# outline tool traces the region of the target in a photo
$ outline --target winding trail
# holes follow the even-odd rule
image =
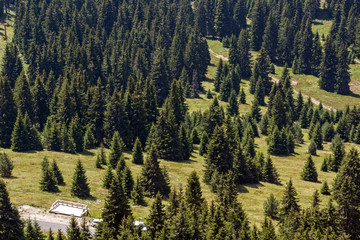
[[[228,58],[222,55],[215,53],[213,50],[209,49],[210,54],[217,58],[224,60],[224,61],[228,61]],[[316,105],[319,105],[320,103],[320,101],[312,97],[310,97],[311,101]],[[326,109],[330,111],[335,111],[337,110],[332,108],[332,107],[322,104],[324,109]],[[278,83],[279,81],[280,80],[272,76],[271,77],[273,82],[274,82]],[[294,86],[295,86],[299,83],[296,81],[291,81],[291,85]],[[302,95],[304,98],[308,98],[309,96],[302,93]],[[300,92],[294,89],[293,88],[293,92],[297,94]],[[356,59],[354,60],[358,63],[360,63],[360,60]]]

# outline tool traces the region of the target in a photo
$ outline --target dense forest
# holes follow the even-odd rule
[[[345,152],[345,143],[360,144],[360,109],[356,107],[330,110],[314,103],[300,93],[295,95],[292,87],[290,73],[319,76],[318,86],[322,89],[342,95],[351,95],[349,66],[360,57],[360,3],[356,0],[152,0],[28,0],[2,1],[2,12],[13,6],[15,10],[14,37],[5,47],[0,77],[0,147],[17,152],[40,151],[61,151],[74,154],[97,148],[96,168],[106,168],[102,186],[109,191],[102,212],[103,222],[96,228],[95,239],[352,239],[360,239],[360,156],[356,147]],[[312,157],[326,143],[331,143],[331,154],[324,158],[321,171],[337,172],[334,183],[324,182],[320,192],[314,191],[311,207],[303,208],[298,203],[297,193],[291,179],[282,184],[271,156],[284,156],[296,153],[296,147],[304,143],[304,129],[310,140],[308,157],[301,176],[304,181],[318,182],[318,178]],[[261,182],[284,185],[283,197],[280,202],[271,195],[264,205],[265,218],[261,228],[250,223],[238,197],[238,189],[241,185]],[[46,239],[38,225],[30,222],[23,223],[15,207],[11,205],[5,182],[0,181],[0,239]],[[159,159],[178,162],[188,162],[195,148],[205,159],[204,176],[201,180],[196,172],[192,172],[184,188],[177,188],[170,183],[168,171],[159,164]],[[206,39],[218,39],[229,51],[229,61],[221,60],[217,67],[214,88],[206,92],[201,83],[209,81],[207,73],[211,58]],[[42,191],[54,193],[65,183],[56,161],[50,163],[45,157],[41,163],[42,173],[40,187]],[[90,189],[82,163],[77,161],[70,194],[81,199],[91,198]],[[146,220],[148,231],[141,231],[134,226],[131,204],[146,205],[145,197],[151,198],[150,213]],[[79,227],[73,219],[67,232],[67,240],[93,238],[84,224]],[[205,93],[212,103],[209,109],[189,112],[186,99],[196,98]],[[327,36],[312,32],[312,23],[317,17],[332,20],[331,30]],[[122,155],[126,151],[132,151],[132,162],[142,166],[141,176],[135,180]],[[4,152],[0,157],[0,177],[11,177],[13,164]],[[217,197],[211,202],[203,197],[200,184],[203,180]],[[254,138],[266,136],[267,152],[258,151]],[[250,112],[239,114],[239,105],[246,104],[249,95],[253,95]],[[331,199],[325,208],[320,208],[319,194],[331,195]],[[269,76],[275,71],[274,65],[285,67],[279,80]],[[250,86],[249,92],[245,92],[242,83],[248,81]],[[59,233],[56,239],[65,239],[65,235]],[[162,202],[165,198],[170,203],[165,206]],[[55,239],[50,231],[47,239]]]

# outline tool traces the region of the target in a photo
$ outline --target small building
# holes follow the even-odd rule
[[[88,216],[89,214],[89,209],[87,205],[78,203],[60,200],[56,200],[52,205],[49,211],[50,213],[61,214],[71,216],[79,217]]]

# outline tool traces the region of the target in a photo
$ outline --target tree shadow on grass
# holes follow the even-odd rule
[[[90,156],[94,156],[95,154],[94,153],[87,150],[83,150],[83,151],[78,153],[79,155]]]
[[[82,197],[77,197],[82,200],[96,201],[97,199],[97,198],[91,195],[90,196]]]

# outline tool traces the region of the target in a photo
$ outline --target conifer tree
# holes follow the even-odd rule
[[[346,95],[350,93],[349,82],[350,84],[350,78],[348,62],[348,54],[349,56],[346,46],[342,43],[338,49],[337,57],[336,76],[336,81],[335,88],[337,93],[340,94]]]
[[[125,166],[124,170],[123,171],[123,178],[122,182],[123,184],[123,188],[125,193],[129,200],[131,197],[131,193],[134,187],[134,182],[131,171],[129,167]]]
[[[252,105],[250,112],[250,116],[258,122],[260,121],[262,116],[261,113],[261,109],[260,109],[258,100],[255,98]]]
[[[220,100],[227,102],[228,102],[231,92],[231,91],[234,87],[231,80],[231,74],[229,73],[223,80],[220,86]]]
[[[270,156],[268,156],[266,161],[264,165],[262,173],[263,181],[271,183],[275,183],[276,184],[280,183],[278,174],[276,169],[271,160]]]
[[[184,125],[185,124],[182,124],[179,131],[179,136],[181,144],[182,161],[183,160],[185,160],[186,161],[190,159],[193,148],[191,140],[189,139],[189,135]]]
[[[59,190],[57,186],[57,182],[54,175],[49,166],[48,160],[45,156],[44,158],[41,165],[42,165],[42,176],[40,182],[40,189],[43,191],[54,192],[58,192]]]
[[[280,203],[279,202],[274,196],[275,195],[271,194],[270,195],[264,203],[264,214],[269,217],[273,219],[276,219],[278,215],[279,207]]]
[[[300,211],[300,207],[298,204],[298,202],[297,193],[294,187],[291,178],[290,180],[285,187],[285,191],[283,196],[281,210],[280,210],[282,218],[283,217],[284,217],[294,212],[296,213]]]
[[[316,156],[317,152],[315,151],[317,151],[317,147],[315,142],[312,140],[311,141],[308,147],[308,153],[314,156]]]
[[[228,2],[223,0],[217,0],[216,3],[215,13],[215,17],[214,24],[215,22],[214,28],[217,34],[221,39],[226,36],[229,35],[229,25],[230,23],[228,6]]]
[[[53,237],[53,233],[50,227],[49,231],[48,236],[46,240],[55,240],[54,235]]]
[[[95,137],[93,131],[93,127],[90,125],[89,124],[86,128],[86,131],[85,131],[83,143],[84,143],[84,149],[91,149],[95,147],[95,141],[96,143]]]
[[[337,172],[339,170],[344,158],[345,154],[345,149],[344,144],[339,135],[336,135],[332,141],[332,145],[331,148],[333,152],[333,156],[332,156],[330,164],[330,170],[333,171]]]
[[[22,62],[20,58],[18,49],[17,48],[16,44],[12,43],[7,43],[5,47],[4,57],[3,58],[1,66],[2,66],[1,72],[1,76],[2,76],[6,77],[9,81],[11,87],[13,88],[17,79],[21,73],[23,69]]]
[[[168,94],[170,85],[170,83],[167,72],[166,72],[165,55],[163,51],[159,50],[156,54],[153,63],[151,67],[151,71],[150,76],[155,85],[157,102],[158,106],[160,106],[164,103],[165,99]]]
[[[130,206],[122,185],[118,178],[114,178],[105,201],[104,209],[102,213],[102,217],[104,222],[104,228],[108,230],[103,237],[108,238],[106,239],[116,238],[119,229],[122,222],[126,217],[131,216],[131,211]]]
[[[141,172],[141,183],[146,192],[144,193],[148,196],[154,196],[159,192],[162,196],[166,196],[170,193],[170,188],[165,178],[163,173],[160,168],[158,159],[158,155],[155,146],[152,145],[149,151]]]
[[[95,167],[99,169],[103,169],[102,168],[101,160],[99,154],[96,155]]]
[[[14,99],[17,106],[18,111],[20,111],[23,115],[28,114],[31,120],[33,120],[34,116],[34,112],[33,101],[32,95],[30,91],[29,83],[24,71],[22,71],[20,75],[16,81],[14,92]]]
[[[14,167],[14,166],[11,160],[8,155],[4,152],[1,154],[0,152],[0,176],[4,178],[8,178],[12,176],[12,171]]]
[[[11,144],[12,133],[17,114],[16,110],[16,106],[13,98],[13,94],[8,80],[4,77],[3,77],[1,78],[0,79],[0,102],[2,103],[0,107],[0,146],[3,147],[8,148],[12,145]]]
[[[207,135],[206,131],[203,131],[200,143],[199,150],[199,154],[202,156],[207,153],[209,141],[208,134]]]
[[[60,151],[61,149],[61,144],[62,142],[60,130],[58,124],[54,121],[50,124],[46,124],[50,127],[49,132],[49,136],[47,149],[49,150],[56,151]]]
[[[265,25],[264,18],[263,5],[262,7],[263,2],[259,0],[257,0],[252,10],[251,17],[252,15],[251,21],[252,19],[251,28],[251,45],[252,49],[256,51],[260,50],[261,45],[262,43],[262,39],[264,31]]]
[[[122,155],[120,158],[120,159],[117,164],[115,171],[116,171],[117,177],[122,179],[123,175],[123,170],[125,169],[126,165],[125,161],[125,157]]]
[[[62,232],[60,228],[58,231],[56,240],[65,240],[65,237],[64,237]]]
[[[200,140],[197,129],[198,128],[194,127],[191,133],[191,140],[193,144],[200,144]]]
[[[323,160],[321,167],[321,171],[326,172],[330,170],[329,164],[331,161],[331,156],[326,155]]]
[[[329,36],[328,36],[325,43],[324,48],[324,52],[320,69],[320,73],[319,86],[320,88],[330,92],[332,92],[335,90],[336,78],[336,73],[337,59],[336,57],[334,45],[331,37]]]
[[[243,88],[241,88],[240,95],[240,103],[242,104],[246,104],[246,95]]]
[[[198,175],[195,171],[192,171],[187,181],[187,185],[185,193],[185,197],[188,205],[193,211],[200,210],[201,210],[204,200],[202,196],[202,193]]]
[[[310,155],[307,160],[304,166],[303,170],[301,174],[301,178],[306,181],[308,181],[317,182],[318,178],[318,175],[316,170],[315,165],[312,159],[311,155]]]
[[[90,196],[90,190],[89,186],[87,182],[87,178],[85,174],[85,171],[80,160],[79,159],[75,168],[72,184],[71,189],[71,195],[74,196],[81,198],[85,198]]]
[[[144,194],[144,190],[141,184],[140,178],[138,177],[135,184],[134,188],[131,194],[131,198],[133,201],[135,205],[141,205],[145,204]]]
[[[266,217],[265,216],[265,220],[263,225],[262,226],[261,239],[275,240],[278,239],[276,235],[274,226],[273,225],[271,220]]]
[[[216,76],[214,82],[214,88],[215,92],[219,92],[220,90],[220,86],[222,81],[223,69],[223,63],[222,59],[220,59],[219,64],[216,71]]]
[[[321,150],[322,148],[323,150],[323,144],[322,146],[323,140],[323,139],[320,123],[319,121],[315,126],[313,135],[314,137],[314,139],[313,139],[316,145],[317,149]]]
[[[113,136],[112,140],[109,154],[108,158],[108,162],[109,162],[112,168],[115,168],[119,160],[123,153],[124,147],[122,140],[120,137],[118,132],[116,131]]]
[[[81,234],[80,229],[76,220],[75,221],[75,217],[73,217],[70,219],[70,223],[68,227],[67,228],[67,238],[70,239],[81,239]]]
[[[239,61],[239,67],[241,71],[240,74],[242,78],[248,79],[251,75],[251,61],[250,44],[249,39],[250,39],[248,31],[245,28],[241,30],[239,37],[238,43]]]
[[[103,187],[107,189],[109,189],[114,178],[114,176],[112,172],[112,167],[109,165],[108,164],[103,180]]]
[[[14,123],[14,128],[12,132],[11,147],[12,150],[17,152],[26,151],[30,149],[28,141],[28,133],[25,128],[22,116],[22,115],[19,110],[18,113],[15,124]]]
[[[57,184],[60,185],[65,185],[65,183],[61,172],[57,164],[56,160],[53,160],[51,168],[52,175],[53,174]]]
[[[34,117],[33,122],[39,124],[39,130],[42,130],[46,123],[46,120],[49,113],[48,104],[47,100],[48,98],[45,88],[44,88],[42,80],[38,77],[37,76],[35,83],[35,84],[32,89],[32,94],[34,102],[34,110],[33,108],[34,113]]]
[[[141,143],[139,138],[136,138],[134,146],[132,152],[132,158],[133,156],[132,162],[136,164],[143,164],[143,156]]]
[[[105,149],[103,144],[101,142],[100,147],[100,149],[98,153],[98,158],[99,156],[100,162],[103,166],[104,165],[107,163],[106,158]]]
[[[238,104],[235,90],[231,90],[231,93],[229,99],[229,106],[228,104],[227,110],[228,114],[232,115],[230,116],[238,115],[239,110],[238,109]]]
[[[322,184],[321,191],[320,189],[321,194],[326,195],[330,195],[330,191],[327,181],[324,181],[323,186]]]
[[[359,190],[360,182],[360,178],[358,172],[360,168],[360,163],[359,154],[356,149],[352,148],[349,152],[337,176],[336,175],[335,183],[333,187],[333,192],[334,198],[338,204],[340,213],[343,215],[341,222],[343,225],[346,233],[353,237],[359,236],[360,232],[358,227],[360,219],[360,212],[358,207],[360,202],[359,198],[360,194]]]
[[[4,220],[4,221],[1,222],[0,226],[1,238],[5,240],[6,239],[23,239],[24,237],[23,227],[23,223],[20,218],[20,216],[17,209],[14,205],[12,205],[10,201],[8,192],[6,188],[6,183],[5,185],[4,181],[0,180],[0,214]]]
[[[208,99],[211,99],[212,97],[212,93],[210,89],[209,88],[206,94],[206,98]]]
[[[149,235],[151,239],[155,239],[160,236],[160,235],[162,231],[165,226],[166,222],[165,223],[166,218],[164,217],[166,217],[164,209],[164,205],[162,203],[161,197],[160,193],[158,193],[153,204],[150,209],[150,213],[147,219]]]

